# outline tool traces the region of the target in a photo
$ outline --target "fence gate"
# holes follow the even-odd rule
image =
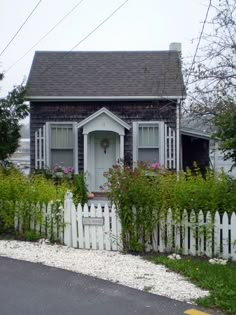
[[[121,239],[120,241],[121,231],[121,226],[114,204],[111,208],[107,204],[103,208],[100,204],[96,207],[92,204],[90,208],[88,205],[81,206],[80,203],[77,208],[73,202],[71,193],[67,193],[64,209],[64,221],[65,225],[64,232],[64,241],[65,245],[75,247],[73,248],[88,249],[111,250],[122,250]]]

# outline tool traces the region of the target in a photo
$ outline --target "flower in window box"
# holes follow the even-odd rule
[[[88,199],[93,199],[94,198],[94,194],[92,193],[88,193],[87,195]]]
[[[155,162],[151,164],[150,167],[151,169],[156,170],[160,170],[161,168],[160,164],[157,162]]]

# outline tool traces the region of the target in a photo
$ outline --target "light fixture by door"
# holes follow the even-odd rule
[[[105,139],[102,139],[100,145],[101,143],[101,146],[104,150],[104,154],[106,154],[106,151],[110,144],[108,139],[107,138],[103,138]]]

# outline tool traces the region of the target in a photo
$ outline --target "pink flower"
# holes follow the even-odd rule
[[[161,169],[161,167],[159,163],[157,162],[155,162],[151,164],[150,167],[152,169]]]

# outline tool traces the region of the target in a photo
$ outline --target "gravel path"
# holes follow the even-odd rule
[[[209,293],[204,291],[187,281],[181,276],[173,272],[171,272],[163,266],[154,264],[144,260],[140,256],[124,255],[118,252],[75,249],[59,245],[53,245],[16,241],[10,241],[0,240],[0,256],[6,256],[11,258],[33,262],[68,270],[88,275],[118,283],[134,288],[169,297],[181,301],[190,302],[194,299],[205,296]]]

